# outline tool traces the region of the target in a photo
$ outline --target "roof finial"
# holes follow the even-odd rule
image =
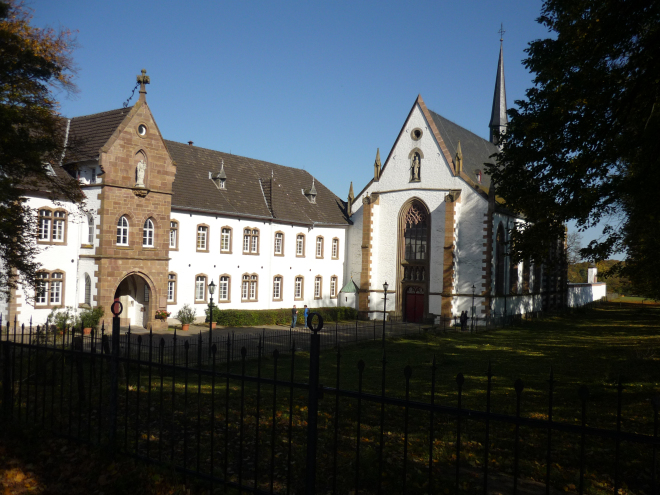
[[[503,42],[503,36],[506,31],[503,28],[503,23],[501,23],[501,27],[499,31],[498,32],[500,35],[500,42]]]
[[[376,158],[374,164],[374,181],[379,181],[381,169],[381,161],[379,152],[379,148],[377,148],[377,153]]]
[[[140,94],[139,101],[145,101],[146,97],[145,98],[146,92],[145,85],[150,83],[150,77],[146,75],[146,69],[142,69],[141,71],[141,75],[137,75],[137,81],[140,85],[140,89],[139,92]]]

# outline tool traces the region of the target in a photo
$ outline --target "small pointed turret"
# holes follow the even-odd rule
[[[508,118],[506,112],[507,108],[503,62],[503,37],[500,38],[501,43],[493,102],[491,117],[489,125],[490,131],[490,141],[494,144],[498,144],[500,134],[505,133],[508,122]],[[499,34],[503,35],[504,32],[502,28]]]
[[[379,151],[379,148],[377,148],[377,153],[376,158],[374,164],[374,181],[379,181],[381,169],[381,163]]]
[[[460,140],[459,140],[457,145],[457,149],[455,157],[456,174],[460,174],[461,171],[462,173],[463,167],[463,158]]]
[[[309,194],[312,195],[316,196],[317,194],[317,192],[315,188],[315,180],[313,177],[313,181],[311,189],[309,190]]]

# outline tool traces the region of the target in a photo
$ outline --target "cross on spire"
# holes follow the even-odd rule
[[[503,23],[501,23],[501,27],[499,31],[498,32],[500,35],[500,40],[502,43],[503,39],[503,36],[506,31],[503,28]]]
[[[137,75],[137,81],[140,85],[140,92],[139,90],[140,95],[139,99],[140,101],[144,101],[145,100],[146,90],[145,86],[146,84],[150,84],[150,77],[146,75],[146,69],[142,69],[141,71],[141,75]]]

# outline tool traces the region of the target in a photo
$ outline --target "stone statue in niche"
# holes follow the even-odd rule
[[[140,160],[137,165],[136,172],[136,182],[135,187],[145,187],[144,181],[146,169],[146,163],[144,160]]]
[[[419,153],[414,153],[412,158],[411,165],[411,181],[420,181],[420,174],[421,162]]]

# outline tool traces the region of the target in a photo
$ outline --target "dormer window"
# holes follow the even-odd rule
[[[316,204],[316,200],[317,192],[315,188],[315,183],[314,178],[310,189],[302,189],[302,193],[307,199],[311,204]]]
[[[223,159],[220,171],[215,173],[209,172],[209,178],[213,181],[217,188],[222,190],[226,189],[226,181],[227,177],[224,168],[224,161]]]

